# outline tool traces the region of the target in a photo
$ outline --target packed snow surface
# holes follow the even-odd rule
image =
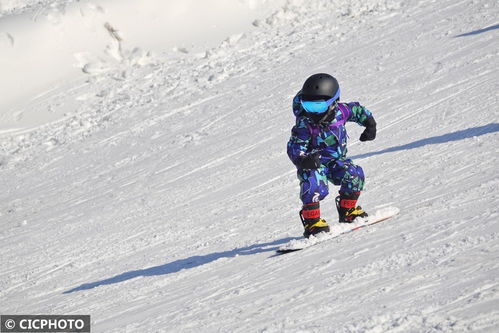
[[[120,65],[142,65],[154,63],[156,58],[168,58],[179,54],[193,53],[201,58],[206,50],[217,45],[229,36],[251,31],[255,20],[268,14],[283,1],[254,0],[250,1],[212,0],[199,1],[193,0],[141,0],[140,4],[135,0],[107,0],[98,2],[83,1],[54,1],[36,4],[30,2],[14,7],[15,0],[10,7],[14,14],[0,18],[0,88],[2,94],[0,98],[0,133],[10,131],[22,132],[64,118],[66,108],[39,108],[35,107],[48,96],[66,92],[69,87],[80,87],[84,82],[82,73],[94,75],[114,70]]]
[[[0,314],[91,314],[93,332],[499,332],[499,108],[499,3],[494,0],[337,0],[237,1],[224,16],[223,0],[213,0],[201,9],[220,26],[182,14],[174,31],[144,16],[134,22],[132,13],[151,13],[152,0],[144,1],[0,1],[0,104],[0,214]],[[376,141],[362,143],[357,140],[363,128],[349,123],[349,156],[365,170],[367,187],[359,202],[368,213],[388,207],[400,207],[399,215],[382,223],[329,240],[302,251],[276,257],[276,249],[300,237],[303,231],[298,215],[301,204],[295,170],[286,155],[286,145],[294,119],[290,101],[307,76],[320,71],[336,75],[342,87],[342,101],[359,101],[373,112],[379,127]],[[334,205],[335,187],[331,185],[329,197],[322,202],[323,217],[334,226],[337,215]],[[45,66],[36,67],[42,60],[58,65],[59,73],[49,75]],[[73,44],[87,29],[96,33],[87,43]],[[186,12],[195,13],[194,1],[170,1],[169,6],[184,3]],[[16,73],[31,63],[35,66],[21,81]],[[178,33],[197,32],[176,41]],[[70,51],[68,58],[61,58],[61,49]],[[67,24],[79,17],[85,24]],[[35,46],[33,40],[47,47],[29,50]],[[156,11],[160,23],[164,11]]]

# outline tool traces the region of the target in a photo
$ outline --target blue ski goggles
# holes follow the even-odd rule
[[[309,113],[318,114],[326,112],[332,104],[333,104],[338,100],[340,92],[338,88],[338,91],[335,96],[334,96],[330,99],[326,100],[312,101],[307,101],[301,100],[301,104],[304,109]]]

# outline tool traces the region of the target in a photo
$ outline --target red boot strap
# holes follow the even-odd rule
[[[320,209],[315,209],[313,210],[303,210],[302,213],[304,219],[316,219],[321,217]]]
[[[320,203],[309,203],[311,204],[306,204],[303,206],[302,215],[304,219],[316,219],[320,218],[321,213],[320,212]]]
[[[340,202],[340,207],[345,208],[351,209],[356,207],[357,200],[341,199]]]

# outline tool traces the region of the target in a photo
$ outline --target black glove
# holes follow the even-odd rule
[[[361,135],[360,137],[360,141],[370,141],[375,139],[376,137],[376,123],[373,117],[369,117],[365,122],[365,127],[366,127],[364,131]]]
[[[321,165],[320,159],[320,155],[318,153],[314,153],[309,155],[303,156],[300,157],[296,165],[302,169],[316,169],[320,167]]]

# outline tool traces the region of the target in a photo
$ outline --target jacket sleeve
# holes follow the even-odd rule
[[[311,135],[309,130],[305,122],[302,118],[298,118],[296,124],[291,131],[291,136],[288,142],[287,147],[287,153],[291,161],[296,165],[299,161],[300,156],[304,156],[307,153],[311,139]]]
[[[349,108],[351,111],[350,115],[347,121],[355,122],[360,125],[366,127],[374,121],[374,118],[371,112],[365,107],[361,105],[357,102],[353,102],[347,104]]]

